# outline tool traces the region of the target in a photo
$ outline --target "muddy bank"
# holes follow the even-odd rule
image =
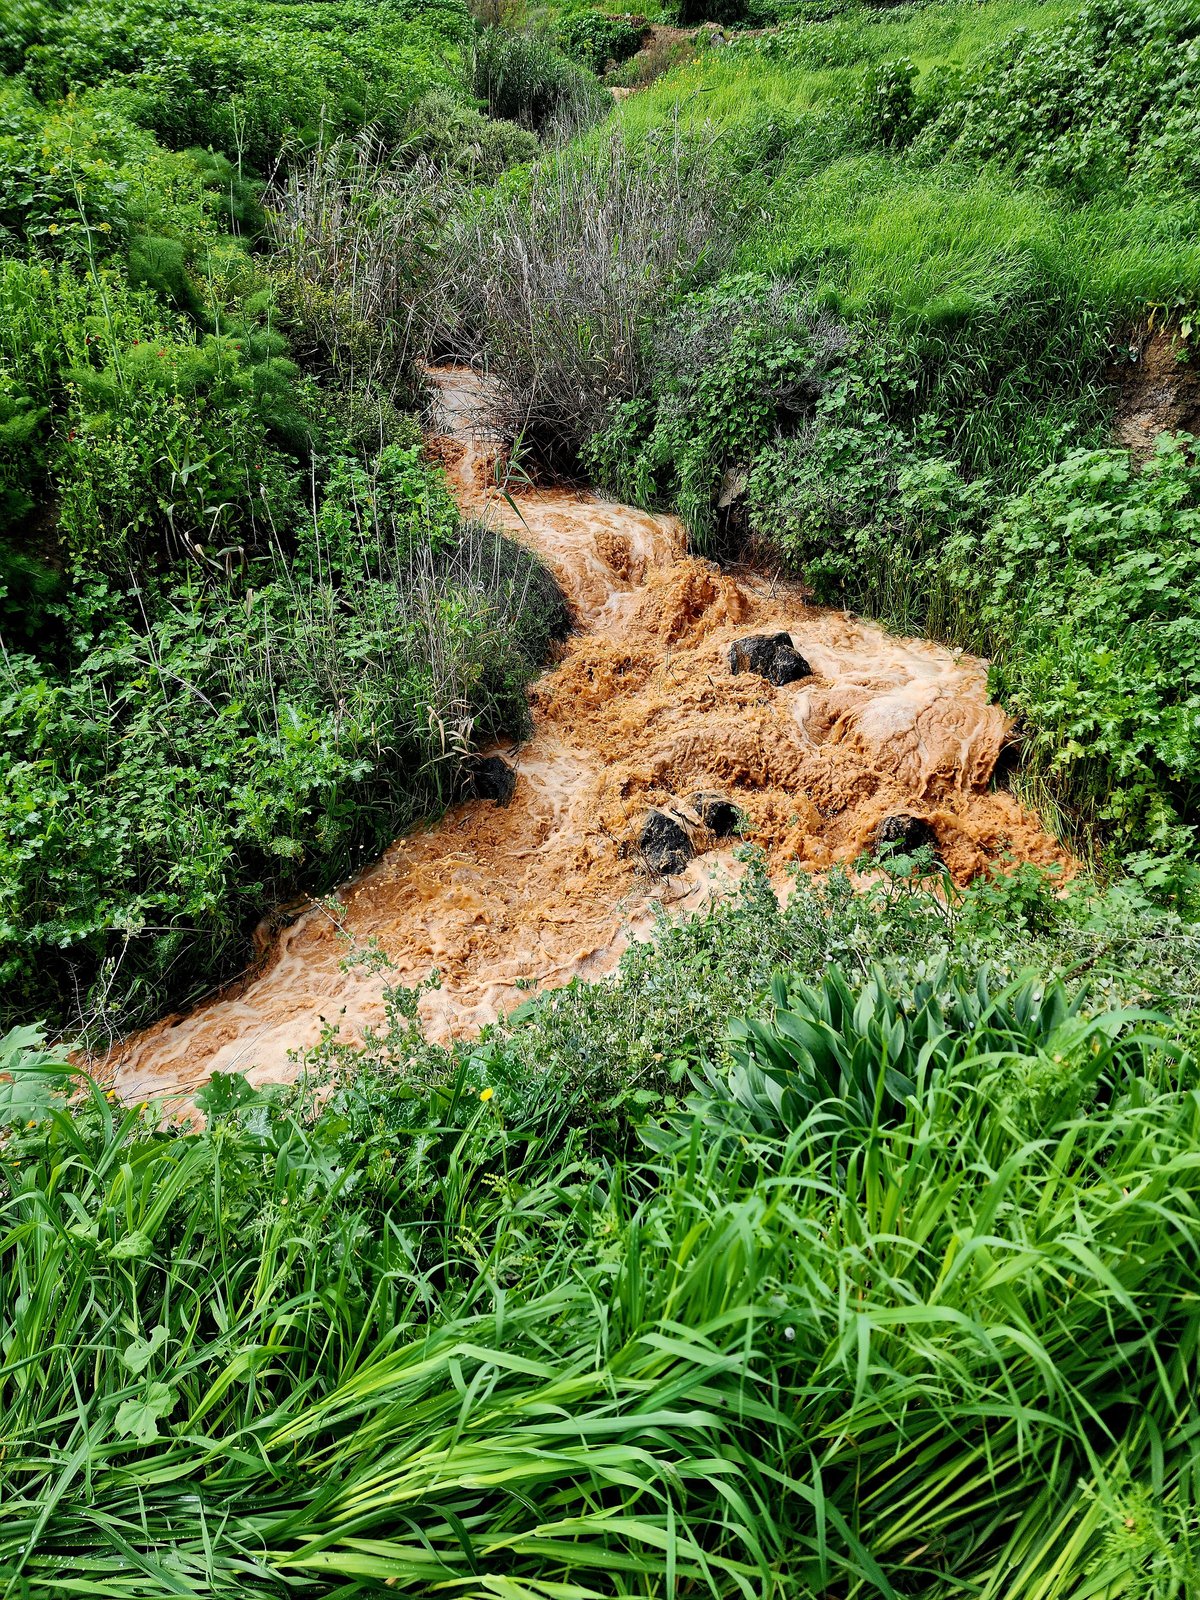
[[[699,791],[719,791],[741,808],[746,837],[762,847],[775,871],[794,859],[815,870],[857,857],[885,816],[911,812],[929,820],[947,868],[958,882],[1007,861],[1061,862],[1061,848],[1009,794],[986,789],[1009,728],[1002,710],[988,703],[984,663],[921,641],[898,639],[844,614],[810,607],[799,588],[729,574],[686,554],[677,522],[564,489],[514,492],[515,509],[496,488],[496,446],[478,412],[487,391],[469,372],[445,368],[437,374],[445,432],[435,441],[463,510],[489,515],[540,553],[559,575],[579,628],[533,692],[534,738],[522,748],[502,751],[517,769],[509,804],[466,801],[434,826],[401,839],[341,893],[338,913],[316,906],[275,938],[259,969],[184,1017],[167,1019],[120,1045],[109,1061],[121,1092],[143,1094],[190,1088],[215,1071],[244,1071],[256,1082],[290,1076],[289,1054],[314,1045],[328,1024],[350,1040],[381,1020],[384,983],[416,983],[438,968],[442,986],[421,1001],[431,1036],[470,1033],[519,1000],[529,989],[612,971],[628,938],[649,926],[657,902],[681,912],[695,908],[739,871],[730,841],[713,840],[687,802]],[[729,646],[747,634],[789,632],[812,675],[778,688],[752,673],[730,673]],[[679,874],[664,880],[651,874],[637,848],[642,821],[651,807],[677,808],[699,852]],[[346,964],[346,957],[372,940],[388,955],[390,975]]]

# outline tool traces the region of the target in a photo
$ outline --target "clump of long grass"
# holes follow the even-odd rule
[[[319,369],[323,367],[346,390],[408,396],[413,386],[412,364],[425,350],[427,298],[434,279],[434,242],[450,208],[453,190],[442,168],[428,158],[411,159],[391,151],[370,133],[324,145],[291,167],[267,200],[268,229],[273,247],[272,277],[297,350]]]
[[[510,431],[524,434],[552,457],[570,460],[616,402],[632,398],[643,386],[646,367],[642,327],[674,290],[710,278],[729,260],[733,244],[726,194],[711,144],[686,138],[676,128],[634,150],[619,136],[593,138],[541,163],[525,183],[497,193],[457,220],[446,245],[447,341],[464,353],[482,352],[505,391]]]
[[[511,120],[544,133],[552,131],[561,140],[601,119],[613,101],[594,76],[559,50],[548,33],[487,25],[477,31],[472,42],[468,68],[476,97],[485,102],[490,116]]]
[[[797,990],[753,1034],[759,1076],[730,1095],[716,1073],[702,1098],[635,1142],[597,1130],[555,1077],[523,1099],[494,1056],[434,1061],[404,1018],[378,1048],[410,1061],[400,1078],[378,1058],[341,1083],[272,1100],[226,1079],[205,1094],[206,1131],[163,1131],[155,1114],[119,1110],[94,1087],[75,1110],[53,1109],[1,1151],[0,1416],[6,1443],[0,1565],[12,1592],[111,1596],[426,1593],[442,1585],[471,1596],[947,1596],[970,1589],[1007,1600],[1060,1600],[1090,1592],[1185,1593],[1195,1570],[1193,1455],[1200,1326],[1192,1292],[1200,1251],[1195,1071],[1161,1019],[1085,1011],[1048,985],[948,990],[936,1005],[830,979],[823,994]],[[835,1084],[814,1094],[813,1052],[854,1061],[851,1116]]]

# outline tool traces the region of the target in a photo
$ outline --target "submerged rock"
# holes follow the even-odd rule
[[[789,634],[785,632],[774,635],[751,636],[737,641],[730,645],[728,655],[730,670],[735,675],[744,672],[755,673],[776,686],[783,686],[811,675],[812,670],[808,662],[795,648]]]
[[[639,849],[648,867],[659,876],[670,876],[682,872],[694,853],[691,841],[684,827],[672,816],[658,810],[649,812],[643,825],[639,841]]]
[[[876,829],[873,838],[873,848],[876,854],[911,854],[926,846],[937,849],[937,838],[930,824],[923,819],[912,815],[898,814],[885,818]]]
[[[727,838],[739,830],[740,816],[738,807],[726,797],[713,793],[699,793],[692,797],[691,804],[710,833],[717,838]]]
[[[516,773],[513,767],[501,757],[493,755],[486,757],[475,757],[467,765],[463,790],[468,796],[478,799],[490,799],[498,806],[507,806],[513,795],[516,783]]]

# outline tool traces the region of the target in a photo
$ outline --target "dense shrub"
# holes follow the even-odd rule
[[[307,5],[275,5],[254,0],[197,0],[180,8],[154,0],[132,0],[116,14],[107,0],[86,0],[58,15],[24,57],[25,76],[36,93],[49,99],[85,85],[121,81],[120,94],[111,96],[131,116],[172,148],[211,147],[263,174],[270,173],[286,147],[372,126],[392,143],[401,136],[406,107],[434,85],[453,82],[452,57],[467,36],[467,8],[456,0],[424,4],[398,0],[370,6],[347,0]]]
[[[40,0],[9,0],[0,14],[0,73],[17,73],[23,65],[26,51],[30,45],[42,35],[50,20],[50,9]]]
[[[200,335],[190,319],[167,312],[153,290],[10,262],[0,264],[0,370],[20,411],[9,424],[26,438],[0,439],[0,470],[27,504],[56,500],[58,537],[78,568],[123,572],[163,555],[175,557],[201,546],[221,560],[261,545],[291,518],[299,489],[296,452],[306,451],[308,423],[284,341],[255,318],[219,335]]]
[[[1127,180],[1157,190],[1179,186],[1194,191],[1200,182],[1192,156],[1200,133],[1200,17],[1188,0],[1091,0],[1070,23],[1053,30],[1017,33],[951,95],[927,136],[929,147],[974,162],[998,160],[1031,181],[1047,183],[1085,198]]]
[[[904,59],[879,64],[867,70],[860,85],[852,110],[852,118],[868,141],[886,146],[900,146],[909,142],[920,125],[920,114],[915,89],[918,71],[913,61]]]
[[[1077,452],[1045,471],[1025,493],[1009,500],[980,536],[959,537],[948,554],[948,576],[965,614],[977,619],[978,637],[997,657],[995,689],[1026,724],[1031,758],[1079,808],[1125,848],[1141,842],[1159,851],[1194,847],[1200,777],[1200,741],[1195,683],[1200,671],[1196,594],[1200,593],[1200,473],[1190,441],[1162,434],[1155,456],[1139,470],[1124,451]]]
[[[855,341],[851,331],[797,288],[751,275],[724,277],[717,286],[685,297],[654,325],[653,354],[646,362],[649,393],[621,404],[587,445],[587,460],[604,482],[629,498],[648,503],[663,500],[678,507],[694,535],[702,540],[712,532],[716,502],[726,472],[746,466],[780,429],[793,430],[809,417]]]
[[[921,438],[873,413],[868,421],[840,421],[832,406],[823,407],[809,427],[774,444],[759,455],[748,478],[748,521],[752,534],[764,549],[783,554],[822,600],[887,616],[895,625],[921,632],[929,624],[931,613],[927,556],[951,533],[976,519],[990,487],[985,480],[964,481],[954,459],[938,453],[938,440]]]
[[[531,130],[502,119],[488,119],[446,90],[434,90],[425,95],[410,108],[403,152],[406,159],[424,160],[436,168],[468,183],[488,183],[510,168],[534,160],[542,148]]]
[[[595,73],[602,73],[610,63],[619,64],[629,59],[640,47],[646,29],[640,20],[627,15],[611,15],[597,11],[584,11],[567,18],[558,25],[557,37],[564,52]]]
[[[21,94],[0,98],[0,251],[31,247],[51,257],[85,265],[121,249],[132,224],[129,185],[132,170],[153,155],[153,142],[112,110],[72,105],[49,112]]]

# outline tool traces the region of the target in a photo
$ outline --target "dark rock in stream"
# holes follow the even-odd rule
[[[897,814],[884,818],[875,831],[872,843],[875,854],[910,855],[925,846],[937,850],[936,834],[928,822],[921,818],[911,815]]]
[[[738,832],[741,821],[739,809],[733,802],[718,794],[710,793],[700,793],[692,796],[690,803],[699,816],[703,824],[715,838],[727,838]]]
[[[812,672],[810,665],[795,648],[789,634],[785,632],[770,636],[752,636],[736,641],[730,645],[728,655],[730,670],[735,675],[744,672],[757,674],[776,686],[783,686],[810,676]]]
[[[498,806],[507,806],[513,795],[516,783],[516,771],[501,756],[474,757],[466,765],[463,787],[465,795],[478,799],[490,799]]]
[[[686,830],[675,818],[661,811],[651,811],[644,822],[639,840],[639,849],[648,867],[659,876],[670,876],[682,872],[693,855],[693,846]]]

